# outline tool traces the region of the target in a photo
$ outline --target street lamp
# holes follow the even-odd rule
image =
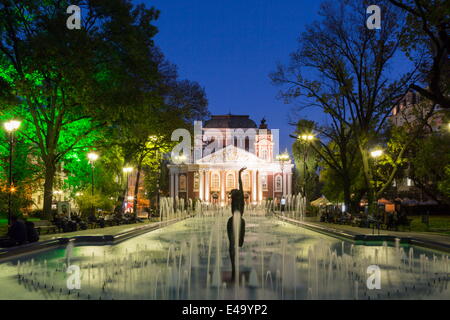
[[[375,149],[370,152],[370,156],[375,159],[375,170],[377,167],[377,161],[379,157],[383,155],[384,151],[381,149]],[[377,176],[375,171],[374,183],[375,181],[375,192],[377,192],[378,186],[378,181]],[[377,200],[377,199],[375,199],[375,200],[378,205]]]
[[[371,157],[376,158],[381,157],[379,156],[383,155],[383,150],[379,149],[374,149],[376,150],[371,151]]]
[[[16,130],[20,127],[21,122],[16,120],[11,120],[5,123],[4,122],[4,126],[9,135],[9,164],[8,187],[8,225],[10,225],[12,212],[11,207],[11,197],[12,193],[16,191],[16,190],[13,184],[12,173],[12,158],[14,138],[14,134]]]
[[[375,159],[375,167],[376,169],[377,160],[379,157],[383,155],[384,151],[381,149],[374,149],[374,150],[370,152],[371,157]],[[378,186],[378,183],[376,173],[375,175],[375,188],[376,190]]]
[[[93,218],[95,216],[94,201],[93,197],[94,195],[94,162],[100,157],[94,152],[89,152],[87,156],[89,160],[89,162],[91,166],[91,171],[92,183],[91,187],[92,203],[92,207],[91,209]]]
[[[307,168],[306,161],[309,143],[314,139],[314,135],[309,133],[307,133],[299,136],[299,139],[303,141],[304,145],[306,146],[304,151],[303,154],[303,170],[304,168],[303,177],[304,182],[303,185],[303,195],[305,198],[305,200],[307,196],[306,193],[306,186],[307,176],[306,178],[307,172]]]
[[[281,169],[282,173],[282,198],[284,195],[284,168],[285,162],[289,161],[290,159],[289,155],[286,150],[285,152],[276,156],[276,160],[280,162]]]
[[[310,141],[314,139],[314,135],[310,134],[304,134],[299,137],[299,138],[304,141],[307,142],[305,141]]]

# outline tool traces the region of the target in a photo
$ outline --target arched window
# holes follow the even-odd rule
[[[277,175],[275,181],[275,191],[277,192],[281,192],[282,190],[282,177],[281,175]]]
[[[200,173],[196,172],[194,174],[194,182],[193,187],[194,191],[198,191],[199,189],[199,174]]]
[[[268,189],[267,179],[267,175],[265,174],[261,174],[261,184],[262,190],[267,191]]]
[[[267,160],[268,153],[266,149],[263,149],[261,152],[261,158],[265,160]]]
[[[242,177],[243,183],[243,189],[246,190],[250,190],[250,177],[248,173],[244,173]]]
[[[248,136],[246,136],[245,139],[245,150],[248,151],[249,151],[250,141]]]
[[[220,178],[218,173],[213,173],[212,176],[211,190],[215,191],[219,191],[220,189]]]
[[[227,190],[230,190],[234,188],[235,182],[235,178],[233,173],[228,173],[227,175],[226,182],[226,186]]]

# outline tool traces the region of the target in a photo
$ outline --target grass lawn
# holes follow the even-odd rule
[[[429,216],[429,226],[421,222],[421,216],[410,216],[407,218],[413,219],[411,223],[411,231],[422,232],[433,232],[448,235],[450,235],[450,215],[446,216]]]

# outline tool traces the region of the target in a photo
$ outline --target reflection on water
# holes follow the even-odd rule
[[[0,298],[55,299],[268,299],[367,299],[450,298],[448,287],[450,264],[447,256],[409,247],[391,246],[358,246],[267,217],[259,216],[246,216],[246,234],[244,247],[239,251],[239,286],[231,282],[231,268],[228,256],[228,242],[226,234],[226,223],[228,216],[217,215],[213,216],[198,216],[126,241],[116,245],[75,247],[66,254],[66,248],[60,248],[0,265],[1,278],[0,283],[9,289],[0,292]],[[71,264],[80,266],[81,290],[67,290],[67,254]],[[380,289],[369,290],[366,285],[369,275],[366,270],[371,264],[380,267]]]

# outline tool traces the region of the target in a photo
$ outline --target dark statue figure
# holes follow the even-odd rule
[[[239,189],[235,189],[231,190],[231,207],[232,217],[230,217],[227,223],[227,231],[229,242],[229,251],[232,269],[232,276],[231,281],[235,281],[235,237],[233,225],[233,220],[235,212],[240,212],[239,231],[239,236],[238,243],[239,247],[243,247],[245,232],[245,221],[242,217],[244,213],[244,208],[245,204],[241,174],[246,168],[246,167],[239,169]]]

